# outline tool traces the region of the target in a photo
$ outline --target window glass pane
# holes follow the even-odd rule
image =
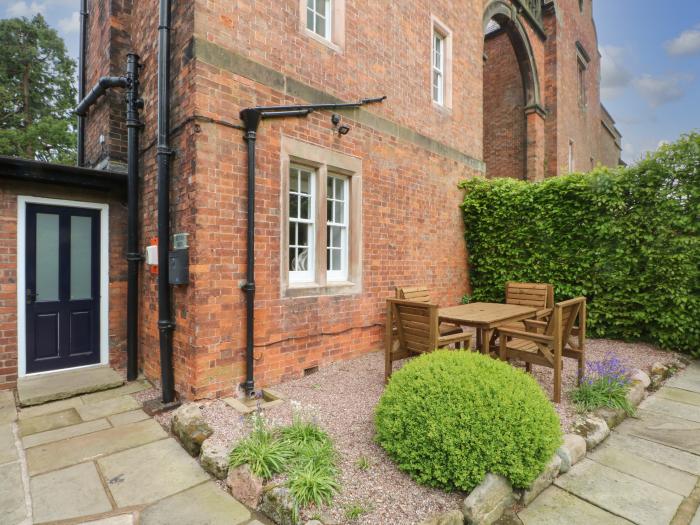
[[[327,0],[317,0],[316,4],[318,14],[319,14],[325,17],[326,13],[326,8]]]
[[[90,217],[78,216],[71,216],[71,222],[70,245],[70,300],[92,298],[91,280],[92,274],[92,220]]]
[[[325,20],[322,16],[318,15],[316,17],[316,33],[322,37],[326,37],[326,25]]]
[[[296,271],[308,271],[308,248],[299,248],[297,253],[296,262]]]
[[[340,248],[342,247],[342,228],[338,227],[334,227],[332,228],[331,237],[331,244],[333,247]]]
[[[327,219],[329,222],[333,222],[333,201],[329,200],[327,202]]]
[[[298,218],[299,214],[298,195],[294,194],[289,194],[289,218]]]
[[[297,192],[299,187],[298,182],[298,177],[299,173],[297,169],[291,167],[290,172],[290,191]]]
[[[333,198],[334,196],[334,178],[329,176],[327,179],[327,198]]]
[[[305,224],[298,224],[298,233],[297,246],[308,246],[309,236],[309,230],[310,226]]]
[[[310,219],[310,197],[302,195],[300,195],[300,213],[299,217],[302,219]]]
[[[59,216],[54,214],[37,213],[36,218],[36,287],[37,301],[55,301],[59,299]]]
[[[289,245],[296,245],[297,243],[297,235],[296,237],[297,224],[293,222],[290,222],[289,227]]]
[[[337,179],[333,179],[337,181],[335,185],[335,198],[342,200],[344,199],[344,191],[345,183],[342,181]]]
[[[309,188],[310,182],[310,174],[309,172],[301,171],[300,174],[300,189],[301,193],[310,194]]]
[[[334,205],[335,209],[334,214],[334,218],[336,223],[344,223],[344,209],[343,202],[341,201],[336,201]]]
[[[292,271],[296,271],[296,249],[294,248],[289,248],[289,270]]]

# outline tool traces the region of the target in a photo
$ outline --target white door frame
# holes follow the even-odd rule
[[[27,204],[40,204],[88,209],[96,209],[100,211],[100,317],[99,321],[100,337],[100,363],[96,365],[88,365],[88,367],[108,364],[109,360],[109,232],[109,205],[105,203],[88,202],[21,195],[18,198],[17,239],[17,327],[18,377],[59,372],[83,367],[77,367],[33,374],[26,374],[26,309],[25,300],[26,278],[25,274],[26,260],[26,210]]]

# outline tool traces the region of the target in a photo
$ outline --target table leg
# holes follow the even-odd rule
[[[476,344],[475,348],[480,351],[481,351],[482,339],[482,331],[480,328],[476,328],[475,333],[476,331]]]
[[[482,332],[481,351],[483,354],[488,355],[490,354],[490,344],[491,338],[493,334],[494,329],[484,329]]]

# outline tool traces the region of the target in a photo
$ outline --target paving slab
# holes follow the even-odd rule
[[[653,395],[656,397],[700,407],[700,393],[690,391],[671,387],[664,386]]]
[[[690,405],[685,403],[657,397],[650,397],[639,405],[640,408],[646,410],[664,414],[670,414],[674,417],[700,423],[700,408],[694,405]]]
[[[144,421],[108,429],[56,442],[46,444],[31,448],[26,451],[27,464],[30,475],[34,475],[61,468],[121,451],[165,438],[167,434],[158,423],[150,419]]]
[[[71,408],[63,411],[21,420],[18,425],[19,429],[19,433],[22,437],[37,433],[51,430],[77,424],[83,422],[75,408]]]
[[[21,408],[18,414],[18,420],[26,419],[62,411],[80,406],[83,404],[81,399],[77,397],[51,402],[45,404]]]
[[[587,457],[599,463],[657,486],[687,497],[693,490],[697,482],[698,477],[687,473],[639,456],[633,452],[612,445],[595,448]]]
[[[17,417],[14,395],[11,390],[0,390],[0,425],[16,421]]]
[[[700,364],[694,363],[687,367],[684,371],[678,374],[667,381],[666,386],[690,391],[700,393]]]
[[[84,368],[20,378],[17,383],[17,388],[20,406],[31,406],[76,396],[82,394],[104,390],[121,386],[124,382],[123,377],[109,367],[100,366],[92,368]]]
[[[144,420],[151,417],[141,409],[140,409],[130,411],[112,415],[107,418],[112,425],[113,426],[118,426],[132,423]]]
[[[100,419],[43,432],[33,434],[22,438],[22,444],[25,449],[56,441],[58,441],[110,428],[112,427],[106,419]]]
[[[122,515],[112,516],[96,520],[87,521],[81,522],[77,525],[133,525],[134,521],[134,517],[133,514],[120,514]]]
[[[700,454],[700,423],[674,417],[656,412],[638,409],[635,418],[629,418],[617,428],[616,432],[629,434],[696,454]]]
[[[225,492],[213,482],[209,481],[180,493],[161,500],[142,511],[140,515],[140,525],[170,525],[176,523],[184,525],[239,525],[250,519],[251,515],[248,509]]]
[[[136,380],[123,385],[124,386],[80,396],[84,404],[90,404],[125,395],[139,392],[153,387],[147,380]]]
[[[700,507],[696,512],[696,513],[693,519],[690,524],[691,525],[700,525]]]
[[[35,523],[39,523],[88,516],[113,510],[108,498],[103,488],[94,463],[88,462],[34,477],[30,481],[30,488],[32,497],[33,515]]]
[[[111,398],[77,407],[76,409],[83,421],[87,421],[101,418],[115,414],[130,411],[141,407],[136,399],[129,395],[122,395],[122,396]]]
[[[19,456],[15,442],[15,438],[11,423],[0,424],[0,464],[2,464],[17,460]]]
[[[599,448],[604,448],[610,446],[614,446],[619,448],[623,448],[639,457],[658,462],[678,470],[684,471],[696,476],[700,476],[700,457],[684,451],[631,435],[614,432]]]
[[[631,522],[602,510],[598,507],[578,498],[567,492],[555,486],[550,486],[533,502],[526,508],[517,514],[524,525],[593,525],[629,525]]]
[[[152,503],[160,499],[174,494],[210,479],[208,475],[201,469],[197,461],[188,455],[173,438],[168,438],[98,459],[98,463],[114,499],[119,507]],[[125,429],[128,425],[116,429]]]
[[[668,525],[684,498],[680,495],[588,459],[584,459],[576,465],[565,475],[555,480],[557,486],[599,507],[640,525]]]
[[[19,462],[14,462],[0,466],[0,521],[4,524],[13,525],[18,524],[26,518],[27,512],[27,508],[25,504],[25,497],[22,478],[21,469]]]

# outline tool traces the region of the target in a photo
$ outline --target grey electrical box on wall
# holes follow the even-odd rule
[[[169,283],[173,285],[181,285],[189,283],[189,262],[188,251],[187,247],[182,249],[176,249],[169,252]]]

